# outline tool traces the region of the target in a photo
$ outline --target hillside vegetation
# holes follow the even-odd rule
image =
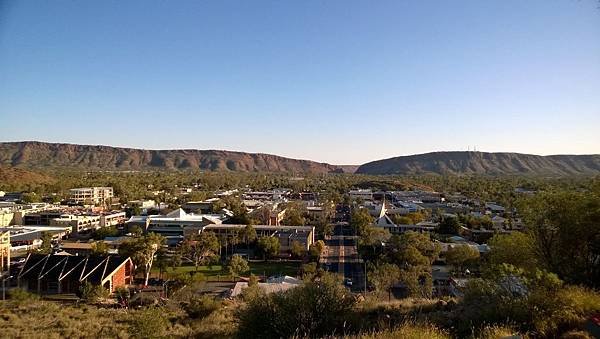
[[[0,166],[0,183],[11,183],[15,182],[24,185],[37,185],[50,184],[55,182],[55,179],[45,174],[35,172],[19,168],[9,167],[4,167]]]
[[[514,153],[459,152],[434,152],[423,154],[397,157],[370,162],[360,166],[355,173],[370,174],[397,174],[401,175],[424,174],[475,174],[498,175],[514,174],[562,176],[567,175],[591,175],[600,174],[600,155],[558,155],[544,156]]]

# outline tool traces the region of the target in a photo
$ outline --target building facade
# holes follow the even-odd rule
[[[110,200],[110,199],[114,197],[113,188],[111,187],[89,187],[85,188],[75,188],[69,190],[69,200],[74,203],[83,204],[103,204]]]

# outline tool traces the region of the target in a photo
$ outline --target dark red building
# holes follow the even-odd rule
[[[81,285],[86,282],[102,286],[112,293],[117,287],[129,285],[133,282],[133,264],[130,258],[115,255],[99,256],[46,255],[38,254],[29,254],[17,277],[18,286],[31,292],[43,294],[77,293]]]

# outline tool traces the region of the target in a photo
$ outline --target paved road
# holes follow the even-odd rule
[[[326,249],[321,261],[322,265],[329,271],[338,273],[344,276],[345,280],[351,280],[352,284],[351,289],[358,292],[364,288],[364,280],[363,265],[358,257],[357,248],[357,240],[353,233],[351,228],[347,225],[336,225],[334,228],[334,235],[326,241]]]

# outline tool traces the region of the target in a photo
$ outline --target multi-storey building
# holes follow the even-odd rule
[[[86,188],[75,188],[69,190],[69,200],[74,203],[91,204],[96,204],[108,202],[114,195],[112,187],[88,187]]]

